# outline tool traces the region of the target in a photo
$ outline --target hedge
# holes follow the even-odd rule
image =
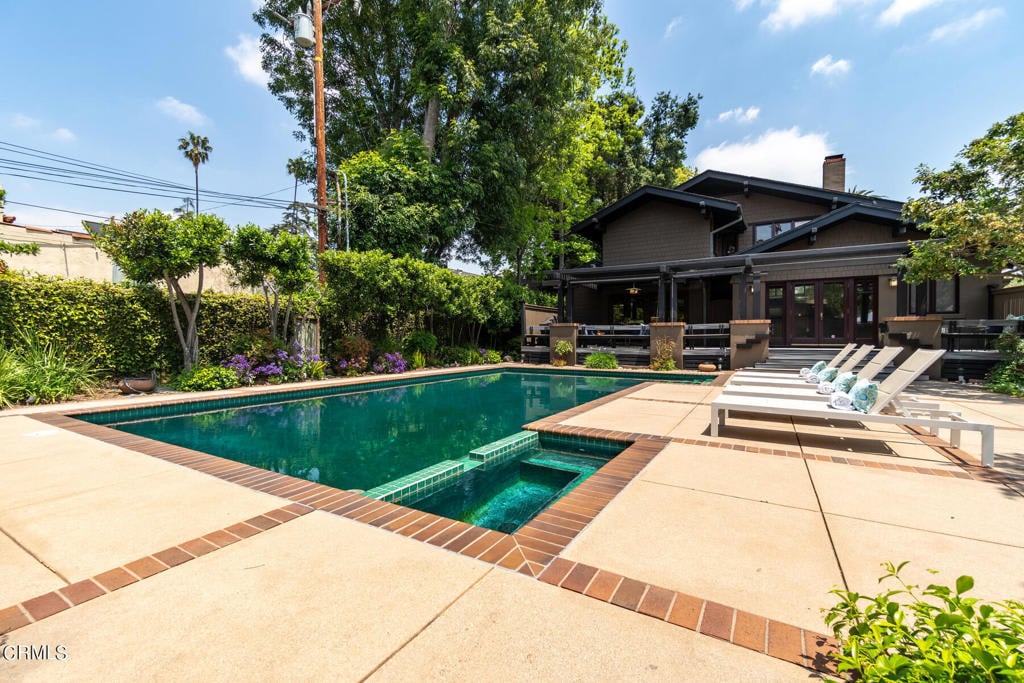
[[[134,286],[41,276],[30,277],[14,274],[5,274],[0,277],[0,344],[8,348],[19,344],[19,329],[31,329],[44,341],[54,341],[81,356],[94,355],[100,366],[116,376],[148,374],[151,369],[179,370],[183,359],[174,330],[166,292],[154,286]],[[264,299],[253,295],[205,292],[201,306],[199,325],[201,362],[217,362],[229,356],[233,342],[243,335],[251,335],[268,327]]]

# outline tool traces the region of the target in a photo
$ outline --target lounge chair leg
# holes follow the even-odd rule
[[[956,447],[960,447],[961,435],[962,430],[954,428],[950,428],[950,442],[951,446]]]
[[[994,466],[994,426],[990,425],[983,425],[981,430],[982,440],[982,465],[986,467],[990,467]]]
[[[718,436],[721,417],[720,416],[720,411],[712,405],[712,409],[710,431],[711,436],[716,437]]]

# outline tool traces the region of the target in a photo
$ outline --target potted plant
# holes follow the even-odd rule
[[[121,378],[117,385],[122,394],[130,395],[144,393],[149,393],[155,391],[157,384],[157,374],[158,364],[154,363],[151,367],[151,371],[148,376],[142,375]]]
[[[568,359],[574,352],[574,347],[573,343],[566,339],[561,339],[556,342],[553,349],[556,356],[556,358],[552,360],[552,364],[559,367],[567,365]]]

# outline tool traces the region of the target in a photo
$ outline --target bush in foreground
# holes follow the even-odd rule
[[[963,595],[975,585],[972,576],[959,576],[954,587],[932,584],[921,590],[915,585],[908,585],[899,575],[907,561],[896,566],[889,562],[883,565],[887,571],[878,582],[894,580],[899,586],[873,597],[838,589],[831,592],[839,597],[839,603],[825,611],[825,620],[841,643],[837,670],[864,681],[1024,681],[1024,603],[1013,601],[986,603]]]

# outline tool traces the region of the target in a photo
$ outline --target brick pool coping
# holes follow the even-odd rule
[[[304,480],[75,419],[74,415],[99,411],[84,410],[24,415],[39,422],[179,465],[255,490],[289,499],[293,503],[142,558],[65,587],[0,610],[0,634],[12,631],[289,521],[317,509],[374,526],[507,569],[586,596],[820,672],[835,673],[830,655],[839,645],[832,637],[714,602],[561,558],[561,551],[670,443],[709,446],[728,450],[819,460],[842,464],[1005,483],[999,473],[975,464],[973,457],[926,433],[906,430],[962,468],[958,471],[866,461],[855,458],[807,454],[789,450],[562,425],[566,420],[653,385],[645,382],[526,425],[525,429],[585,440],[613,441],[630,444],[585,481],[517,531],[509,535]],[[197,402],[193,397],[132,405],[136,407]],[[720,374],[709,386],[722,386],[729,377]]]

